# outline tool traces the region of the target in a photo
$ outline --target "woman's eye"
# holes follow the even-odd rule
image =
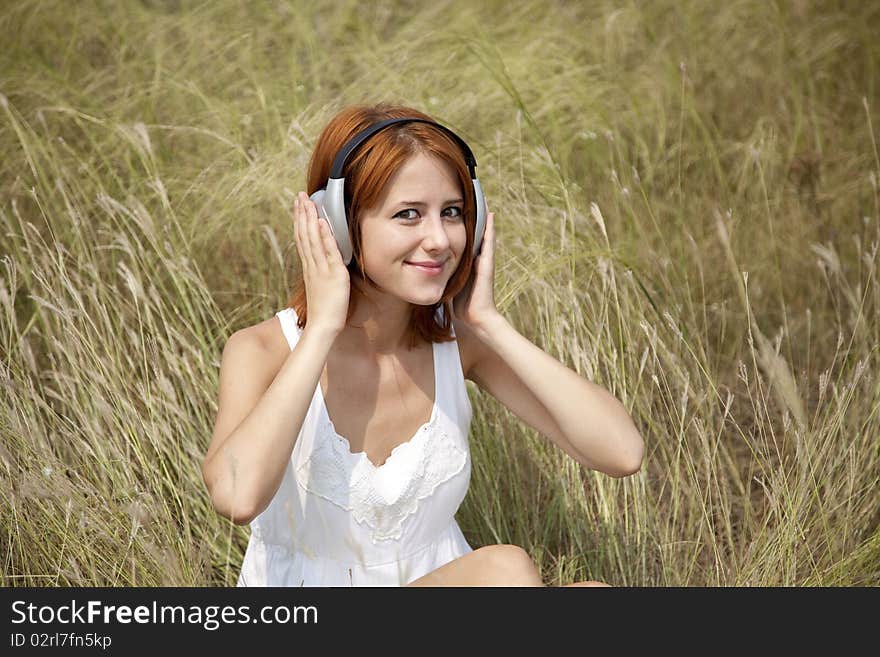
[[[405,213],[412,212],[417,212],[416,210],[412,209],[406,209],[397,213],[395,216],[404,219],[415,219],[415,217],[408,217],[400,216]]]
[[[400,211],[396,214],[394,218],[400,218],[406,220],[413,220],[417,218],[413,216],[401,216],[405,213],[413,212],[418,214],[418,211],[412,208],[411,208]],[[462,208],[455,206],[451,206],[445,209],[450,210],[455,212],[447,216],[452,216],[458,218],[462,216]]]

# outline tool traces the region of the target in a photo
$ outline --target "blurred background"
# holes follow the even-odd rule
[[[880,3],[791,0],[608,2],[230,2],[45,0],[0,3],[0,572],[0,584],[36,586],[234,585],[249,531],[220,517],[212,507],[199,472],[216,416],[220,353],[230,333],[269,318],[286,304],[297,261],[290,211],[319,131],[338,110],[351,103],[398,102],[423,110],[461,135],[476,153],[477,172],[497,222],[496,300],[502,313],[530,340],[624,402],[646,442],[642,472],[620,480],[583,469],[471,383],[473,479],[457,518],[471,546],[513,542],[529,551],[551,585],[596,578],[618,586],[880,585],[880,401],[878,320]]]

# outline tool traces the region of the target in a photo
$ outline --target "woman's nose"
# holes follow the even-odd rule
[[[442,216],[431,215],[423,223],[426,233],[423,238],[427,246],[434,250],[442,250],[449,247],[450,241],[448,233],[449,227],[443,220]]]

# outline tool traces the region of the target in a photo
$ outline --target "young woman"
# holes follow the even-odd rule
[[[320,136],[309,165],[308,190],[294,201],[294,234],[302,271],[288,306],[270,319],[234,333],[226,342],[221,361],[218,416],[202,472],[217,512],[252,529],[238,585],[346,586],[543,585],[536,565],[522,548],[504,544],[471,549],[453,517],[468,489],[471,469],[468,434],[472,411],[465,384],[469,378],[583,466],[620,478],[640,470],[644,443],[623,406],[611,394],[577,375],[519,334],[496,309],[493,292],[495,242],[494,215],[486,212],[471,150],[454,133],[412,108],[384,104],[346,108],[330,121]]]

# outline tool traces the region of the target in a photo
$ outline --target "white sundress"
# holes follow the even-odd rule
[[[237,586],[402,586],[472,550],[454,517],[468,490],[471,468],[468,434],[473,413],[460,363],[457,341],[433,343],[435,399],[431,417],[408,441],[396,446],[383,464],[377,468],[363,452],[352,453],[348,441],[335,432],[318,383],[279,488],[267,508],[250,523],[251,533],[242,564]],[[276,312],[291,350],[301,335],[293,307]]]

